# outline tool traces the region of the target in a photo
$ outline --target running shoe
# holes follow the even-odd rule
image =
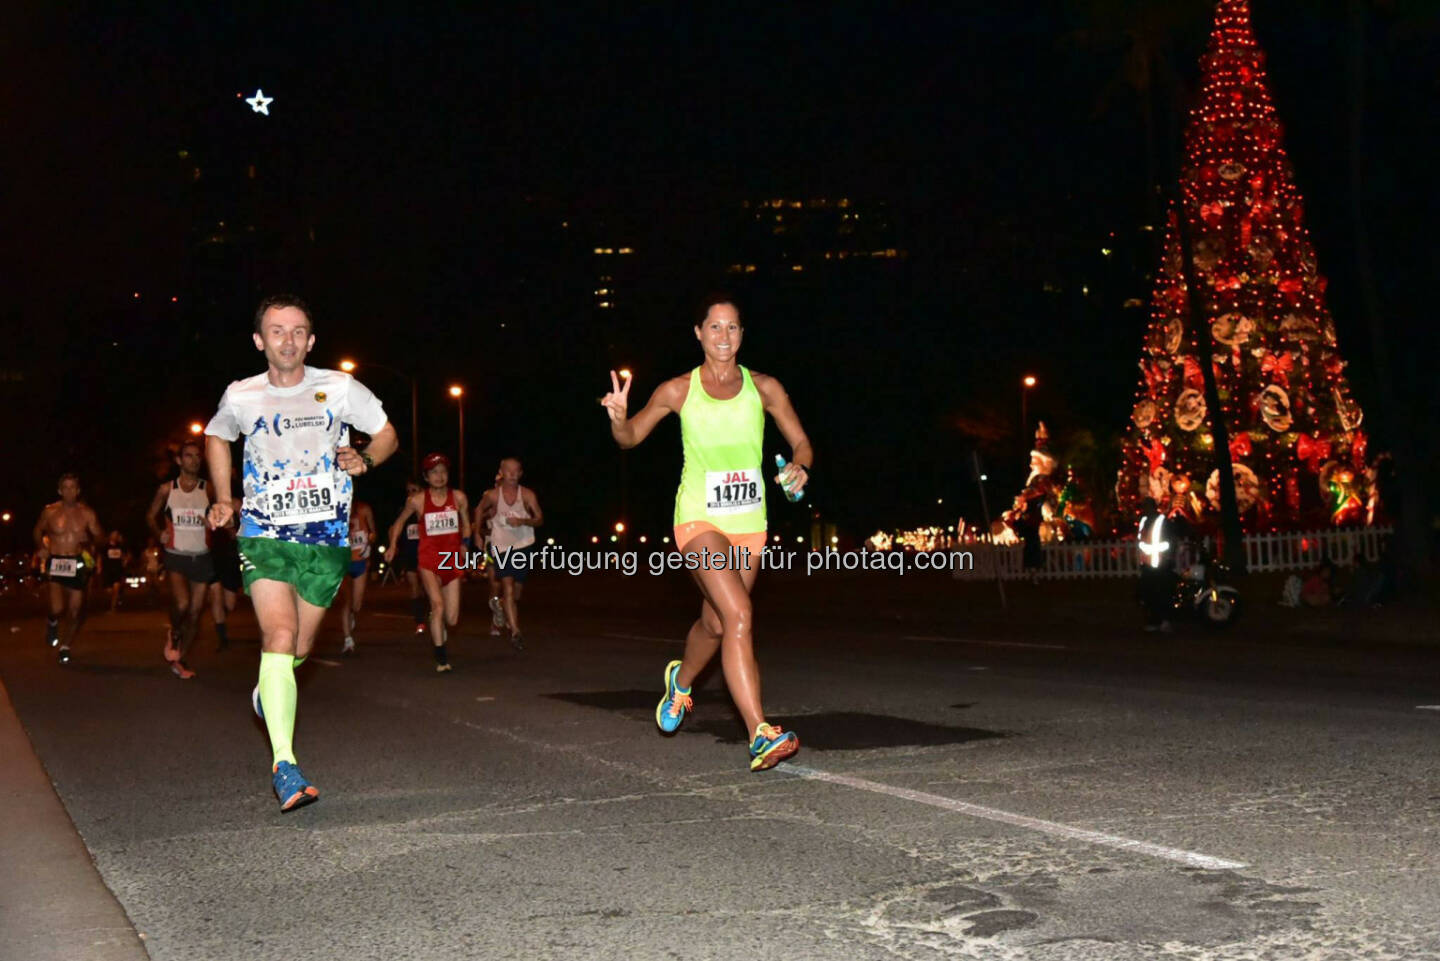
[[[187,667],[182,661],[177,660],[171,663],[171,669],[173,674],[178,677],[185,680],[192,679],[196,676],[195,672]]]
[[[352,636],[346,636],[342,646],[342,654],[347,655],[354,655],[356,652],[356,645]]]
[[[525,647],[523,636],[517,632],[512,632],[509,640],[516,651],[523,651]]]
[[[417,634],[422,634],[426,633],[428,629],[426,624],[417,622],[414,633]]]
[[[447,673],[452,671],[452,666],[448,662],[444,663],[440,663],[436,664],[436,673]]]
[[[58,663],[61,665],[68,665],[71,660],[71,654],[68,646],[61,646],[58,650]]]
[[[755,735],[749,749],[751,771],[757,771],[767,769],[796,753],[799,748],[799,737],[792,732],[785,732],[778,726],[762,723],[757,727]]]
[[[502,629],[507,627],[507,619],[500,598],[491,596],[489,600],[489,606],[492,613],[492,624],[497,628]]]
[[[678,729],[686,714],[693,706],[690,689],[680,689],[675,680],[682,664],[681,660],[672,660],[665,668],[663,676],[665,687],[665,693],[656,708],[656,721],[662,732],[673,733]]]
[[[498,637],[502,635],[501,627],[492,624],[488,631],[491,637]]]
[[[272,770],[272,780],[274,791],[280,802],[281,812],[287,812],[318,799],[318,790],[307,781],[297,766],[289,761],[280,761],[275,764]]]
[[[58,647],[60,639],[59,636],[59,623],[52,624],[47,621],[46,634],[47,645],[52,648]]]
[[[265,720],[258,684],[252,690],[252,694],[251,698],[253,711],[259,719],[263,721]]]

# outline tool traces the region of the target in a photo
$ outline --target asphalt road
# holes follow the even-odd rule
[[[674,738],[658,734],[653,719],[663,669],[694,613],[694,590],[678,575],[550,577],[532,580],[525,653],[487,636],[482,594],[471,588],[451,675],[437,676],[394,588],[374,592],[359,633],[360,657],[342,660],[334,621],[302,674],[296,753],[323,795],[318,803],[282,817],[268,784],[269,745],[248,704],[257,664],[253,618],[237,615],[232,649],[218,654],[207,621],[189,683],[172,678],[161,659],[162,615],[154,609],[93,616],[68,669],[54,664],[37,620],[16,610],[0,629],[0,672],[34,745],[100,870],[157,959],[344,958],[1024,959],[1440,958],[1440,709],[1440,647],[1347,644],[1322,632],[1281,637],[1259,617],[1222,634],[1143,635],[1115,587],[1068,594],[1052,585],[1012,585],[1009,613],[973,585],[867,576],[769,579],[756,597],[767,712],[803,740],[794,763],[753,775],[718,669],[697,685],[696,710]]]

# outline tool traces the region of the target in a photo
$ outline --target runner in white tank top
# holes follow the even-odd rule
[[[535,528],[543,524],[543,514],[533,491],[520,485],[523,469],[520,459],[511,457],[502,460],[499,471],[501,483],[485,493],[477,510],[477,520],[489,534],[489,553],[501,586],[502,608],[509,626],[512,645],[519,651],[524,646],[519,619],[518,606],[530,564],[529,552],[535,541]]]
[[[176,479],[158,486],[146,520],[165,550],[165,564],[171,591],[170,625],[163,653],[174,674],[183,679],[194,678],[194,673],[184,660],[196,635],[208,585],[216,579],[210,551],[210,533],[206,523],[206,515],[213,500],[212,492],[200,476],[203,453],[202,442],[197,438],[188,438],[182,443],[175,459],[180,472]]]

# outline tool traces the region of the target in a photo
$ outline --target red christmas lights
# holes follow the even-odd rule
[[[1208,51],[1202,59],[1203,90],[1187,126],[1179,208],[1188,219],[1194,275],[1202,290],[1193,298],[1202,354],[1210,353],[1230,443],[1244,527],[1248,530],[1304,529],[1322,521],[1353,524],[1365,518],[1353,505],[1365,496],[1363,412],[1350,393],[1303,212],[1265,76],[1264,56],[1254,37],[1247,0],[1219,0]],[[1200,362],[1193,353],[1176,209],[1170,210],[1162,260],[1151,298],[1151,319],[1116,492],[1121,514],[1134,514],[1143,496],[1165,503],[1178,479],[1183,488],[1204,490],[1206,515],[1218,512],[1218,484],[1210,417],[1200,387]]]

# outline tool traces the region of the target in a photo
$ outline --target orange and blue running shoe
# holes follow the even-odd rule
[[[665,668],[664,675],[665,693],[656,708],[656,722],[663,733],[673,733],[678,729],[686,714],[693,706],[690,688],[680,689],[676,681],[682,661],[673,659]]]
[[[280,802],[281,811],[286,812],[310,803],[318,799],[318,790],[306,780],[296,764],[286,761],[278,761],[272,769],[272,781],[275,793]]]
[[[749,750],[751,771],[766,770],[798,752],[800,742],[796,733],[783,731],[780,727],[761,722],[757,727]]]

